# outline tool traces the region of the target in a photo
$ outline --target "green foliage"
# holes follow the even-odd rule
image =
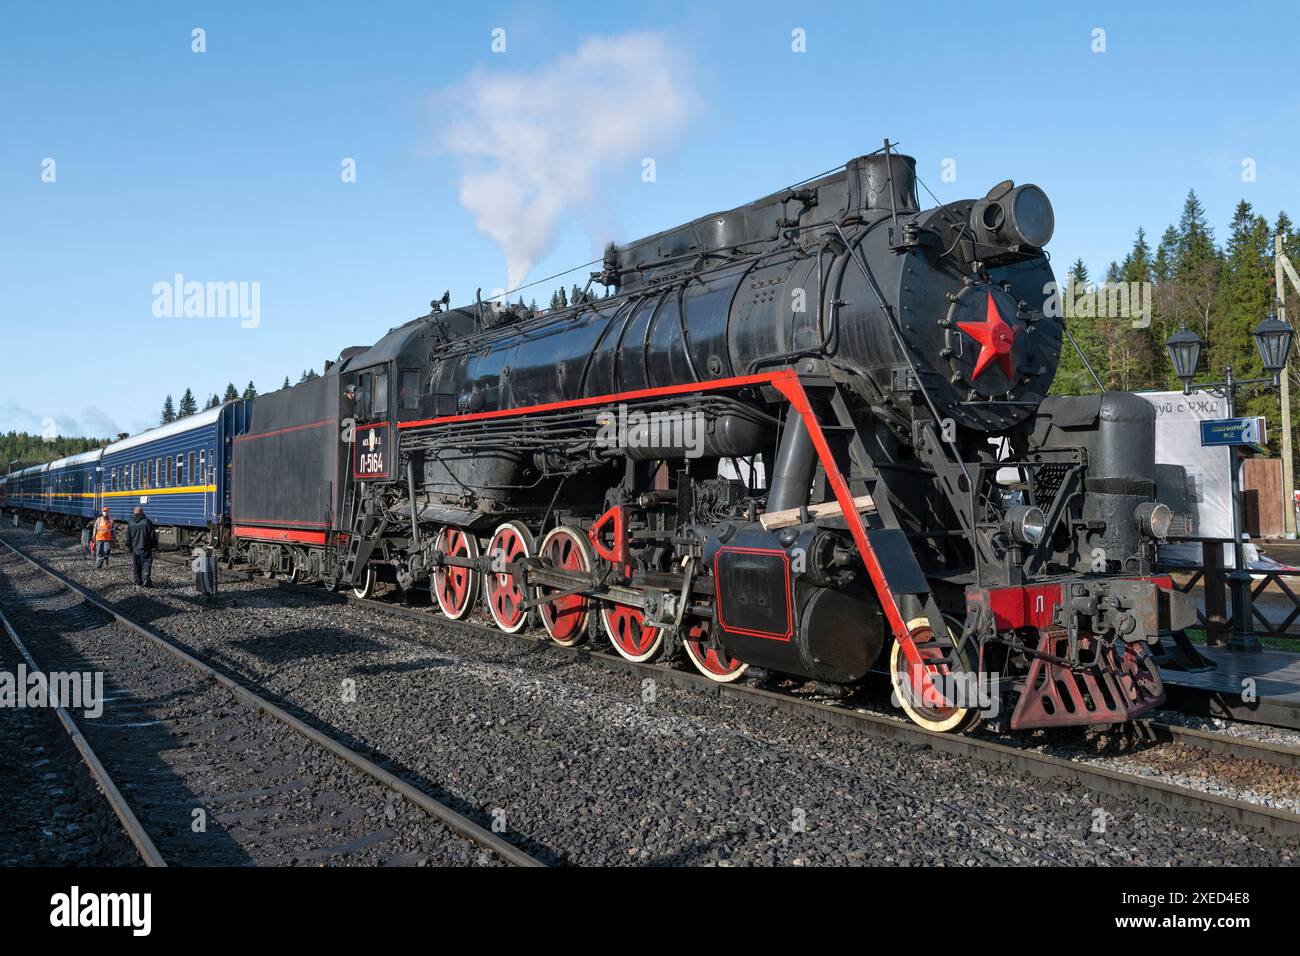
[[[1222,381],[1229,365],[1238,379],[1264,377],[1251,331],[1272,309],[1274,298],[1274,236],[1281,236],[1285,253],[1300,267],[1300,234],[1286,212],[1279,212],[1272,224],[1243,199],[1236,207],[1222,247],[1218,246],[1204,209],[1194,191],[1189,191],[1177,223],[1166,228],[1153,252],[1142,228],[1138,230],[1129,254],[1106,270],[1106,283],[1151,283],[1151,323],[1145,327],[1134,316],[1074,315],[1064,321],[1106,388],[1135,391],[1180,389],[1163,342],[1184,324],[1205,341],[1200,376],[1204,381]],[[1060,365],[1052,389],[1052,394],[1087,394],[1097,388],[1068,341],[1063,342]],[[1278,392],[1264,389],[1251,394],[1239,393],[1238,413],[1267,417],[1276,444],[1280,414]],[[1300,363],[1291,362],[1293,420],[1300,421]],[[1075,296],[1089,279],[1085,264],[1077,259],[1065,276],[1075,278]],[[1300,326],[1300,295],[1289,287],[1288,322]]]
[[[196,413],[197,409],[197,403],[191,389],[187,388],[181,398],[177,414],[177,418],[182,418],[190,416]]]
[[[0,474],[19,470],[27,466],[49,462],[71,455],[89,451],[109,443],[110,438],[99,439],[61,436],[48,440],[38,435],[10,431],[0,435]]]
[[[175,409],[172,397],[169,393],[165,399],[160,418],[160,424],[168,424],[176,419]]]

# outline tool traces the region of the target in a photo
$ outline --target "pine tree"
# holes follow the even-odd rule
[[[232,383],[228,383],[222,399],[223,402],[227,402],[237,400],[241,397],[238,391]]]
[[[291,387],[290,378],[286,375],[283,383],[281,387],[283,389],[287,389]]]
[[[196,400],[191,390],[187,388],[184,393],[180,402],[177,414],[178,419],[193,415],[197,410],[197,405]]]
[[[1068,337],[1063,337],[1058,368],[1051,389],[1051,394],[1066,395],[1090,394],[1097,391],[1096,383],[1085,365],[1080,352],[1105,383],[1105,337],[1096,317],[1087,308],[1083,314],[1076,313],[1061,319],[1077,346],[1071,345]],[[1072,313],[1075,300],[1086,304],[1090,301],[1082,296],[1089,286],[1088,270],[1082,259],[1077,259],[1067,272],[1061,294],[1063,304],[1070,299]]]
[[[175,421],[176,417],[172,396],[169,393],[166,397],[162,410],[160,424],[166,424]]]
[[[1172,280],[1178,238],[1176,229],[1171,225],[1165,230],[1153,261],[1152,270],[1156,279],[1161,282]]]
[[[211,394],[204,407],[204,410],[208,410],[217,407],[221,404],[221,399],[216,393]]]
[[[1181,276],[1193,272],[1205,263],[1217,260],[1217,253],[1213,238],[1213,233],[1206,221],[1204,209],[1193,189],[1189,191],[1177,229],[1176,261],[1175,276]]]
[[[242,393],[242,398],[246,400],[255,398],[258,394],[256,389],[252,380],[250,380]]]
[[[1231,364],[1235,375],[1244,378],[1263,377],[1262,364],[1251,334],[1255,326],[1267,315],[1272,303],[1273,258],[1271,254],[1271,230],[1265,218],[1254,213],[1250,203],[1243,200],[1236,207],[1223,254],[1223,266],[1214,302],[1214,322],[1215,338],[1209,349],[1213,370]],[[1239,403],[1238,414],[1276,415],[1277,396],[1270,394],[1258,393]]]
[[[1203,208],[1194,191],[1189,191],[1178,225],[1166,231],[1157,254],[1156,271],[1158,282],[1156,293],[1157,307],[1167,328],[1176,329],[1185,324],[1209,343],[1208,351],[1213,359],[1216,346],[1211,337],[1211,325],[1221,264]]]
[[[1165,383],[1158,360],[1163,354],[1163,337],[1157,338],[1157,328],[1154,315],[1143,315],[1142,310],[1152,305],[1153,263],[1144,228],[1139,227],[1132,248],[1121,264],[1117,281],[1126,283],[1130,315],[1117,320],[1114,329],[1115,345],[1113,353],[1112,369],[1118,377],[1120,388],[1133,390],[1162,387]]]

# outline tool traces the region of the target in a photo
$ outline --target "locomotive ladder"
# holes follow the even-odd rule
[[[897,601],[901,595],[913,599],[911,610],[929,621],[932,631],[931,645],[941,651],[942,663],[955,664],[953,656],[959,644],[951,636],[943,615],[895,511],[887,488],[881,487],[883,479],[868,452],[858,427],[838,386],[828,379],[813,379],[801,376],[802,382],[810,394],[822,399],[826,413],[821,428],[828,436],[834,436],[846,459],[838,464],[852,496],[870,495],[875,510],[863,519],[873,550],[880,551],[887,585]]]
[[[366,567],[382,529],[380,520],[368,506],[368,499],[362,497],[359,483],[355,486],[351,500],[351,519],[349,527],[350,532],[342,579],[345,584],[352,585],[358,584],[357,573]]]

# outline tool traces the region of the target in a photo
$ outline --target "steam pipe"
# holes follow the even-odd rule
[[[811,436],[802,415],[795,413],[792,408],[782,435],[773,467],[773,473],[765,509],[770,512],[807,506],[817,459]]]

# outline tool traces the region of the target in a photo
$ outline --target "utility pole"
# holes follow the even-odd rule
[[[1290,389],[1288,370],[1284,370],[1280,385],[1282,482],[1284,527],[1284,536],[1289,539],[1297,538],[1295,513],[1294,480],[1293,470]],[[1288,275],[1300,293],[1300,279],[1283,251],[1283,238],[1278,234],[1275,238],[1275,283],[1278,319],[1285,322],[1286,316],[1284,300],[1285,292],[1285,282]]]

